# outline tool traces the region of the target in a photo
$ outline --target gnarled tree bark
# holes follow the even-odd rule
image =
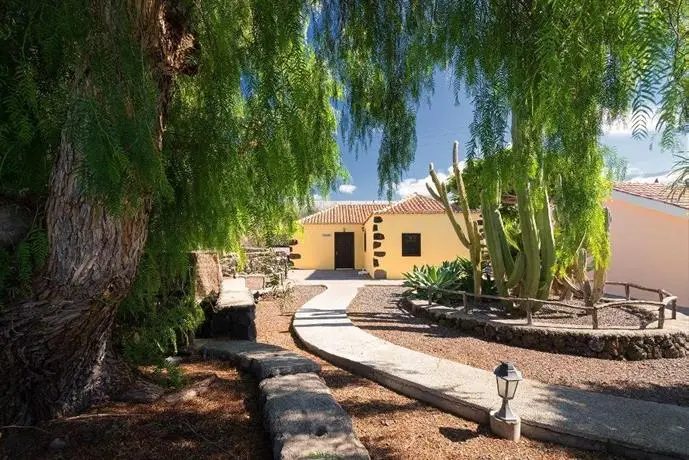
[[[143,204],[118,216],[110,215],[102,204],[85,194],[79,184],[82,154],[64,131],[52,170],[46,207],[46,219],[50,250],[47,264],[34,283],[34,297],[12,305],[0,315],[0,424],[23,423],[75,413],[108,396],[133,396],[127,393],[136,375],[113,355],[109,342],[117,306],[130,290],[146,242],[151,199],[142,200]],[[176,73],[196,71],[185,63],[194,46],[194,40],[187,32],[183,9],[173,0],[135,0],[130,3],[142,13],[143,21],[137,35],[153,57],[152,65],[160,87],[158,140],[161,145],[172,79]],[[135,398],[147,398],[158,393],[150,386],[149,391],[137,394]],[[107,2],[99,2],[97,7],[107,12]]]

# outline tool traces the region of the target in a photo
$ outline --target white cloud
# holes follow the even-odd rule
[[[429,195],[426,185],[427,183],[432,185],[432,180],[429,174],[427,177],[417,179],[415,178],[409,178],[402,181],[395,186],[396,193],[402,198],[405,198],[416,193],[422,195]],[[440,180],[445,181],[449,175],[442,173],[437,173]]]
[[[408,178],[396,184],[395,189],[396,193],[402,198],[405,198],[413,194],[425,195],[428,196],[430,195],[426,187],[427,183],[433,186],[432,180],[429,174],[425,178]],[[447,173],[437,172],[437,175],[441,182],[444,182],[453,174],[452,167],[448,167]],[[459,161],[462,168],[465,163],[464,161]]]
[[[657,181],[660,183],[673,183],[677,176],[677,173],[674,174],[670,171],[665,171],[650,173],[645,173],[639,169],[632,167],[630,171],[625,180],[626,182],[649,183],[653,183]]]
[[[343,184],[338,187],[338,191],[341,193],[347,194],[351,194],[355,191],[357,187],[355,185],[351,184]]]

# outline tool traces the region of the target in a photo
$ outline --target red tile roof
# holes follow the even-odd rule
[[[339,204],[300,219],[302,224],[363,224],[372,213],[383,206],[380,204],[365,204]]]
[[[375,213],[378,214],[436,214],[445,212],[443,206],[433,198],[426,196],[414,194],[409,197],[380,210]]]
[[[406,199],[386,205],[378,203],[374,204],[368,203],[347,203],[337,204],[331,207],[301,219],[301,224],[364,224],[369,217],[374,214],[433,214],[444,213],[444,209],[440,204],[430,197],[414,194]]]
[[[671,190],[669,184],[659,183],[646,183],[624,182],[618,182],[612,188],[616,191],[628,194],[661,202],[689,210],[689,187],[685,188],[685,192],[680,198],[677,193],[673,195]]]

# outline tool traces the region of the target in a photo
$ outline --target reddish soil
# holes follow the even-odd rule
[[[160,458],[171,459],[235,459],[260,460],[272,458],[270,445],[264,433],[256,399],[257,383],[246,378],[240,379],[236,370],[222,362],[207,361],[187,363],[180,365],[189,384],[214,374],[218,377],[206,392],[190,400],[173,404],[160,400],[153,404],[109,404],[96,407],[81,415],[42,423],[34,427],[6,428],[0,430],[0,459],[101,459],[122,458],[130,460]],[[63,450],[50,449],[50,445],[57,438],[67,442]]]

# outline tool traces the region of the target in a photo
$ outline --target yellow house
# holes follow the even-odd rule
[[[295,268],[328,270],[341,269],[352,269],[365,270],[373,278],[399,279],[415,265],[429,264],[434,265],[460,256],[469,258],[468,250],[461,245],[441,205],[429,197],[415,194],[403,200],[386,204],[354,203],[337,204],[300,220],[301,228],[292,242],[290,256]],[[458,212],[458,220],[464,229],[463,220]]]

